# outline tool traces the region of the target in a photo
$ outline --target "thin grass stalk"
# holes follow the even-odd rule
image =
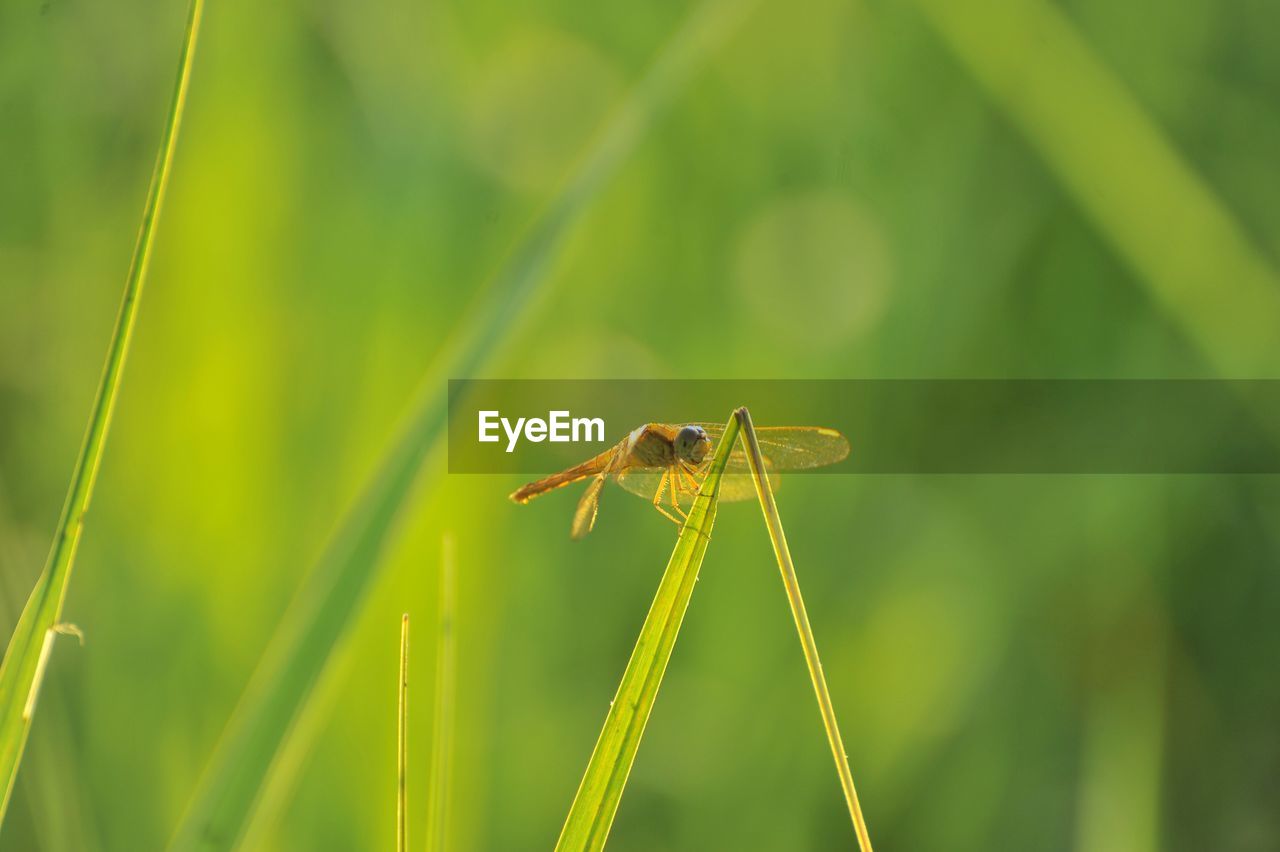
[[[26,604],[0,666],[0,784],[4,784],[0,807],[0,823],[4,818],[27,740],[41,684],[56,633],[61,632],[60,621],[77,549],[95,485],[127,357],[152,250],[155,231],[177,143],[203,7],[203,0],[192,0],[179,59],[178,71],[117,318],[94,402],[48,558]]]
[[[407,801],[407,768],[408,730],[407,724],[408,706],[408,664],[410,615],[406,613],[402,617],[400,643],[397,715],[397,852],[407,852],[408,844]]]
[[[831,749],[846,802],[862,852],[872,852],[872,845],[857,795],[847,757],[790,552],[770,484],[764,472],[764,462],[748,409],[742,406],[734,414],[741,427],[741,435],[751,472],[801,643],[820,711],[825,732]]]
[[[676,543],[577,792],[557,843],[556,852],[594,852],[604,847],[693,590],[715,520],[721,478],[738,433],[738,420],[730,418]]]
[[[427,852],[443,852],[446,848],[448,813],[452,781],[453,723],[456,691],[455,602],[455,549],[453,536],[446,534],[443,541],[439,591],[439,605],[433,735],[433,748],[429,792]]]

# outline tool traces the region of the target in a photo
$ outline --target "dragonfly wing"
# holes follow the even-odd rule
[[[631,468],[620,473],[616,478],[618,484],[628,491],[652,501],[663,477],[663,470],[651,468]],[[746,472],[741,473],[727,473],[721,477],[719,500],[726,502],[735,502],[756,499],[754,483],[750,474]],[[775,491],[778,486],[779,478],[776,472],[770,472],[770,481]],[[682,493],[680,498],[683,505],[687,506],[692,497],[686,493]]]
[[[619,451],[622,445],[618,446],[605,464],[601,472],[594,476],[585,491],[576,508],[571,530],[571,538],[577,540],[586,536],[593,528],[598,511],[601,494],[606,481],[616,471],[621,467],[625,454]]]
[[[652,501],[663,477],[665,471],[655,468],[633,467],[623,471],[615,477],[617,482],[626,490],[636,495]]]
[[[593,528],[598,511],[600,496],[607,477],[603,473],[593,478],[586,489],[576,508],[571,528],[571,538],[575,540],[583,539]]]
[[[736,502],[757,499],[754,480],[750,473],[744,473],[727,472],[721,477],[719,500],[726,502]],[[777,492],[780,482],[780,475],[775,471],[769,471],[769,480],[772,490]]]
[[[756,429],[757,438],[767,469],[774,471],[803,470],[837,463],[847,457],[851,447],[845,436],[836,430],[824,427],[798,427],[762,427]],[[727,471],[731,473],[749,470],[745,453],[736,446],[730,454]],[[724,433],[724,424],[700,423],[694,424],[703,427],[715,443]]]

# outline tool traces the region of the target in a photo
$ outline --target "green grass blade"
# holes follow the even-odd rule
[[[443,448],[448,404],[448,378],[480,375],[512,337],[515,326],[531,313],[553,259],[575,224],[672,95],[735,26],[751,3],[711,0],[691,14],[591,144],[561,192],[512,253],[458,335],[423,382],[419,400],[403,431],[382,459],[377,472],[338,525],[337,531],[285,614],[209,762],[169,848],[175,852],[231,849],[240,840],[284,741],[339,642],[361,606],[406,510],[425,460]]]
[[[764,463],[748,409],[742,407],[734,413],[739,423],[748,461],[798,633],[841,785],[862,852],[872,852],[871,843],[854,784],[843,743],[794,567],[768,477],[764,475]]]
[[[454,542],[450,535],[444,539],[441,568],[433,731],[433,748],[429,792],[427,852],[443,852],[447,847],[447,821],[452,779],[453,723],[456,690],[455,607],[454,587],[455,579],[455,563]]]
[[[301,779],[312,769],[315,750],[327,730],[335,709],[349,693],[347,685],[352,672],[360,660],[358,643],[340,643],[304,706],[301,710],[266,773],[266,778],[238,845],[243,851],[272,848],[279,843],[281,824]]]
[[[408,710],[408,662],[409,640],[409,616],[406,612],[402,617],[399,665],[397,713],[397,805],[396,809],[397,821],[397,852],[407,852],[408,846],[407,800]]]
[[[1213,190],[1176,149],[1116,75],[1097,56],[1059,5],[1041,0],[917,0],[926,17],[958,57],[1039,152],[1049,168],[1109,242],[1146,285],[1155,301],[1180,323],[1221,374],[1228,376],[1272,375],[1280,361],[1280,338],[1274,332],[1274,318],[1280,315],[1280,277]]]
[[[579,852],[603,849],[697,579],[715,519],[720,480],[738,433],[738,420],[731,417],[678,538],[575,797],[555,849],[561,852]]]
[[[82,777],[77,774],[75,753],[76,733],[68,707],[54,684],[50,684],[53,694],[47,696],[41,706],[41,726],[32,729],[33,750],[24,757],[29,770],[17,780],[16,790],[24,790],[35,841],[40,849],[94,852],[103,846],[96,834],[96,819],[91,801],[86,797]],[[5,564],[18,565],[28,561],[32,550],[10,515],[5,484],[0,476],[0,612],[7,623],[15,623],[21,613],[21,605],[30,592],[24,581],[3,570]]]
[[[133,331],[151,253],[154,234],[176,146],[202,12],[203,0],[192,0],[181,50],[177,77],[111,342],[97,393],[48,558],[19,619],[0,666],[0,778],[5,788],[0,803],[0,822],[6,811],[29,732],[43,673],[56,634],[85,517],[90,504]]]

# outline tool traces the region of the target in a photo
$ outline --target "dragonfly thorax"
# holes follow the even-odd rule
[[[631,445],[627,452],[628,460],[627,467],[665,469],[675,463],[676,454],[673,442],[669,434],[664,434],[660,429],[647,426],[636,430],[631,437]]]

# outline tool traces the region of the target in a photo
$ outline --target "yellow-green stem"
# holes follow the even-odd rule
[[[449,794],[452,777],[451,769],[455,680],[454,587],[455,561],[453,536],[446,535],[443,542],[439,594],[439,614],[434,708],[433,749],[429,794],[427,852],[443,852],[446,846]]]
[[[800,640],[841,785],[862,852],[872,852],[872,846],[857,794],[804,602],[771,487],[764,472],[764,462],[748,409],[744,407],[736,410],[735,415],[741,427],[741,435],[747,458]]]
[[[408,713],[407,700],[408,680],[409,616],[406,612],[402,617],[400,641],[397,717],[397,852],[408,852],[407,804],[407,717]]]
[[[557,852],[597,852],[604,847],[694,587],[715,520],[721,479],[738,432],[738,421],[731,416],[682,529],[632,653],[564,825],[556,847]]]

